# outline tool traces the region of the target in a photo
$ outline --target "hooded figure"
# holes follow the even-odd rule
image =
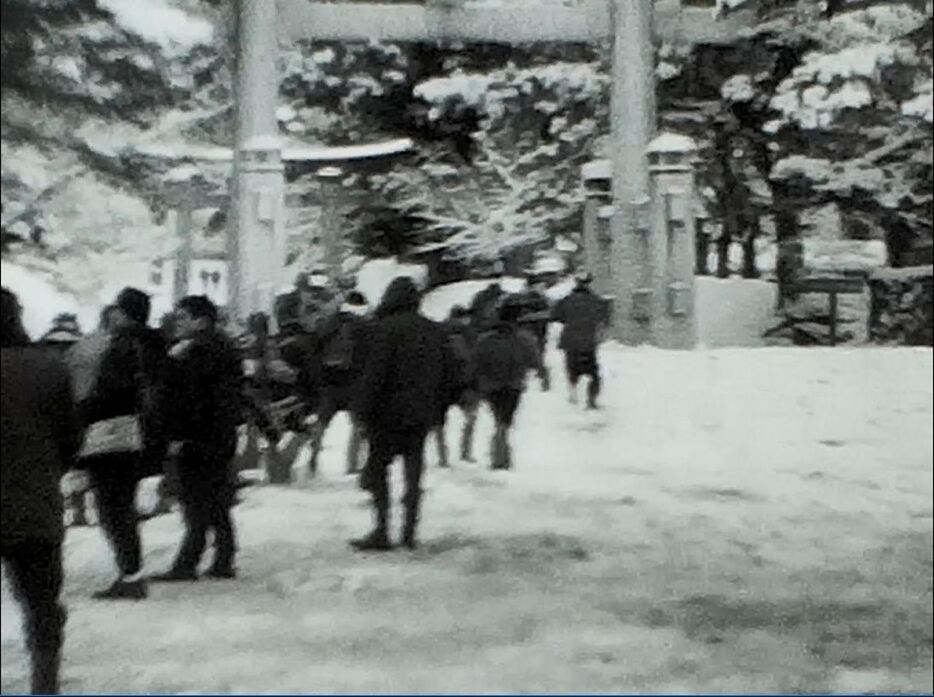
[[[447,334],[441,325],[419,314],[420,293],[414,282],[406,277],[398,277],[389,285],[378,308],[369,341],[370,346],[359,385],[354,408],[355,415],[363,424],[369,439],[369,456],[361,478],[361,486],[372,493],[377,525],[368,537],[353,541],[352,545],[361,550],[385,550],[391,547],[388,528],[390,502],[386,471],[397,454],[404,458],[406,491],[404,501],[406,508],[402,542],[411,549],[416,547],[416,531],[421,494],[420,484],[423,467],[424,442],[429,429],[440,421],[446,387],[454,378],[455,366],[449,346]]]

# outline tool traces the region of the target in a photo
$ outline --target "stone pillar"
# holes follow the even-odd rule
[[[239,0],[238,26],[237,129],[232,211],[234,220],[233,233],[228,239],[231,262],[230,307],[232,316],[241,323],[253,312],[272,314],[275,292],[281,284],[285,261],[284,190],[284,170],[275,111],[278,100],[279,78],[277,67],[277,26],[276,3],[268,0]]]
[[[608,161],[597,161],[585,165],[582,172],[586,196],[584,210],[583,230],[584,264],[586,268],[594,277],[593,286],[596,292],[602,295],[613,295],[610,259],[610,251],[611,234],[609,228],[612,208],[609,204],[611,197],[610,190],[611,184],[608,169],[609,165]]]
[[[191,269],[193,238],[193,211],[190,202],[185,201],[176,205],[175,216],[175,226],[178,245],[176,251],[173,275],[173,302],[177,302],[189,294],[189,282]]]
[[[612,266],[614,281],[614,335],[622,343],[635,345],[651,341],[650,321],[659,299],[652,296],[657,269],[651,253],[649,211],[649,180],[647,160],[647,147],[655,132],[656,120],[652,0],[612,0],[613,44],[613,64],[611,106],[612,188],[614,212],[611,222],[612,238]]]
[[[342,263],[344,256],[340,214],[342,170],[337,167],[325,167],[317,172],[321,195],[321,227],[319,235],[319,239],[323,249],[323,264],[327,270],[329,279],[333,282],[340,276]]]
[[[695,346],[697,339],[696,315],[694,297],[696,195],[693,159],[696,155],[696,146],[690,138],[673,134],[662,134],[651,142],[648,149],[650,168],[653,212],[653,231],[651,237],[654,257],[659,263],[661,274],[656,274],[656,283],[652,290],[661,303],[656,303],[652,331],[654,344],[662,348],[689,349]]]

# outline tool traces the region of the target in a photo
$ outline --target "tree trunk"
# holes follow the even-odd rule
[[[773,203],[777,245],[776,275],[779,286],[779,310],[783,307],[786,299],[792,296],[791,285],[803,270],[803,248],[800,235],[800,229],[797,211],[790,187],[784,182],[773,182]]]
[[[718,278],[728,278],[730,274],[729,263],[729,253],[732,242],[732,234],[725,226],[716,242],[717,252],[717,269],[716,274]]]
[[[754,279],[760,277],[756,262],[756,250],[755,243],[761,232],[758,217],[754,215],[749,220],[746,236],[743,241],[743,256],[742,277],[746,279]]]

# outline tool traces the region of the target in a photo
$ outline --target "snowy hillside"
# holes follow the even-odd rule
[[[499,474],[486,469],[490,416],[480,413],[476,463],[440,470],[430,446],[421,551],[359,556],[348,549],[346,539],[366,531],[371,521],[365,495],[342,473],[348,421],[340,415],[326,438],[319,480],[246,490],[235,514],[241,537],[240,580],[154,587],[146,602],[115,605],[88,600],[89,593],[112,579],[111,555],[97,528],[67,532],[65,599],[70,609],[64,670],[64,692],[223,693],[458,693],[471,692],[790,693],[931,692],[933,353],[906,349],[777,349],[676,352],[608,347],[603,353],[607,385],[604,411],[590,414],[567,406],[556,354],[549,357],[558,379],[551,394],[532,387],[520,409],[515,434],[516,470]],[[26,684],[25,657],[15,604],[2,583],[2,692],[22,691]],[[166,569],[182,531],[175,514],[146,522],[143,533],[147,570]],[[455,413],[448,428],[452,445],[460,420]]]

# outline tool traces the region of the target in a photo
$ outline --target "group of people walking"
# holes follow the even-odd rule
[[[215,555],[206,576],[217,579],[235,578],[236,535],[230,513],[236,491],[230,464],[236,452],[239,426],[251,411],[244,401],[244,360],[235,342],[219,326],[218,308],[204,296],[186,296],[174,308],[170,336],[149,327],[150,299],[144,292],[127,287],[102,314],[98,330],[76,342],[61,342],[64,326],[33,344],[22,327],[20,304],[14,294],[3,288],[2,322],[3,378],[2,542],[13,588],[24,609],[34,692],[55,693],[65,612],[59,601],[62,578],[63,507],[59,480],[72,467],[86,470],[95,493],[101,526],[115,552],[119,577],[94,595],[100,599],[144,599],[148,581],[195,581],[209,532],[213,532]],[[487,402],[495,420],[489,463],[495,470],[513,467],[509,434],[531,370],[547,391],[551,377],[542,359],[550,320],[564,323],[561,339],[572,395],[581,376],[591,375],[587,406],[596,407],[601,382],[595,354],[600,330],[609,318],[606,303],[589,290],[589,277],[579,277],[575,291],[552,307],[540,288],[509,295],[495,284],[478,294],[469,308],[455,306],[447,322],[433,322],[420,313],[421,290],[410,278],[396,277],[372,312],[359,291],[346,292],[310,329],[282,322],[276,359],[291,370],[290,382],[313,404],[312,469],[316,468],[324,429],[337,411],[349,411],[354,425],[347,470],[355,473],[361,440],[368,442],[368,455],[358,482],[371,495],[376,523],[368,534],[350,542],[356,550],[391,550],[388,470],[396,456],[402,456],[405,485],[402,546],[416,548],[426,438],[435,431],[443,466],[449,465],[444,436],[445,415],[456,405],[465,415],[460,451],[463,460],[473,461],[473,432],[479,405]],[[161,473],[168,457],[172,458],[186,531],[171,568],[145,579],[135,497],[140,478]]]

